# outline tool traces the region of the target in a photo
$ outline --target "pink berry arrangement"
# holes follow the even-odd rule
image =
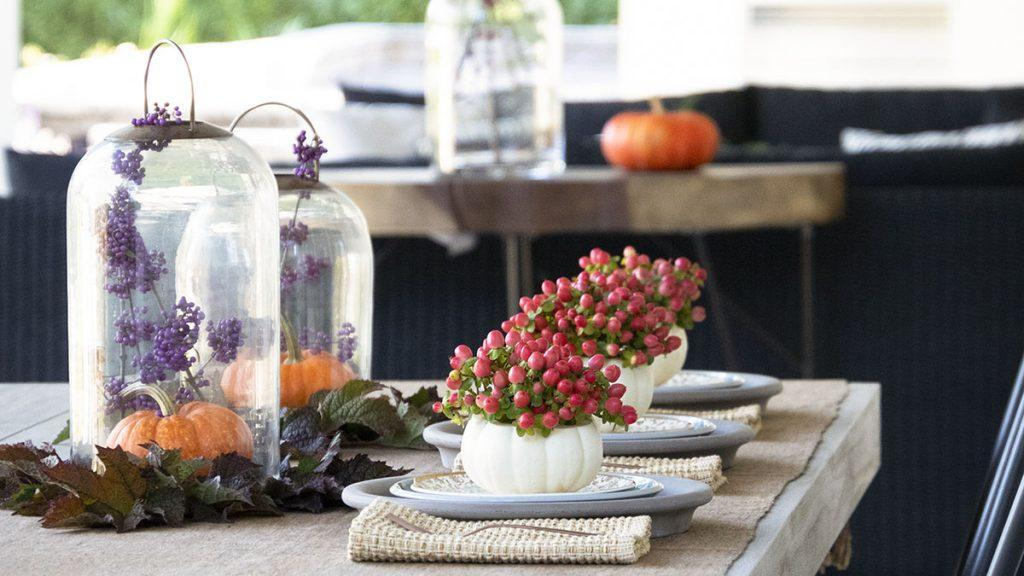
[[[612,278],[615,283],[643,292],[645,296],[674,313],[676,326],[688,330],[706,318],[706,312],[703,306],[697,306],[693,303],[700,298],[702,289],[707,278],[707,270],[683,256],[672,260],[661,258],[652,260],[648,255],[639,253],[633,246],[626,246],[621,256],[613,256],[599,248],[591,249],[589,256],[580,257],[581,275],[587,274],[592,281],[603,278]]]
[[[522,311],[504,322],[501,329],[506,332],[506,341],[514,346],[531,345],[535,342],[565,346],[585,357],[597,355],[619,360],[628,367],[650,364],[656,357],[681,347],[681,338],[668,334],[677,320],[676,313],[656,301],[652,294],[648,294],[641,283],[623,272],[611,274],[584,271],[572,280],[562,277],[555,281],[547,280],[542,283],[542,293],[532,297],[522,297],[519,303]]]
[[[632,406],[624,405],[621,399],[626,390],[624,385],[616,382],[620,375],[619,366],[605,364],[605,358],[598,354],[585,359],[566,343],[558,344],[546,338],[531,339],[527,342],[513,336],[514,344],[508,343],[505,335],[496,330],[490,332],[475,353],[466,345],[456,347],[450,361],[451,370],[446,381],[448,396],[433,405],[433,409],[461,425],[472,416],[479,416],[490,422],[516,425],[519,436],[539,434],[546,437],[556,427],[589,424],[594,417],[623,427],[637,421],[637,412]]]

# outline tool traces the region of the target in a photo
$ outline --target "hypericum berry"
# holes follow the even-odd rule
[[[706,318],[706,311],[704,307],[700,306],[695,306],[692,310],[692,318],[694,322],[703,322]]]
[[[463,344],[456,347],[454,351],[455,357],[461,360],[465,360],[472,357],[473,353],[471,349],[467,346]]]
[[[597,401],[593,399],[589,399],[584,402],[583,407],[583,412],[589,415],[593,414],[597,412],[599,407]]]
[[[609,397],[621,398],[625,394],[626,390],[626,386],[620,383],[616,383],[609,386],[608,393]]]
[[[524,382],[526,374],[526,371],[519,365],[515,365],[510,368],[508,375],[510,382],[514,384],[520,384]]]
[[[626,405],[622,407],[622,414],[624,421],[628,426],[636,422],[638,418],[638,415],[634,407]]]
[[[487,345],[491,348],[499,348],[505,344],[505,338],[503,333],[497,330],[493,330],[488,333],[486,341]]]
[[[565,407],[559,408],[558,414],[559,418],[563,420],[569,421],[574,420],[575,416],[571,408]]]
[[[446,380],[446,385],[448,389],[454,390],[458,390],[461,386],[461,381],[457,380],[450,377]]]
[[[542,419],[542,423],[545,428],[551,429],[557,426],[559,419],[558,415],[552,411],[548,411],[543,415]]]
[[[540,370],[544,368],[545,364],[545,360],[543,354],[539,352],[533,352],[529,357],[527,363],[530,369],[535,370]]]
[[[622,403],[621,399],[614,397],[609,397],[605,402],[604,407],[609,412],[613,414],[619,414],[622,409]]]
[[[516,392],[513,397],[513,402],[515,406],[519,408],[523,408],[527,407],[530,403],[530,395],[525,391],[520,390]]]
[[[500,406],[500,403],[498,399],[492,396],[488,396],[484,399],[482,407],[485,412],[489,414],[493,414],[497,412]]]
[[[439,402],[434,402],[432,406],[432,409],[434,413],[441,413],[443,410],[443,406],[442,402],[437,401]]]
[[[519,415],[518,422],[518,426],[523,429],[529,429],[533,427],[535,422],[534,415],[530,412],[525,412]]]
[[[554,386],[558,383],[560,376],[559,372],[553,368],[548,368],[550,369],[545,370],[542,376],[542,381],[548,386]]]
[[[481,378],[488,377],[491,373],[491,363],[489,359],[485,357],[486,358],[478,358],[473,366],[473,373],[476,377]]]
[[[588,367],[595,369],[600,369],[604,366],[605,360],[604,356],[600,354],[594,354],[588,361]]]
[[[603,371],[606,378],[611,382],[616,382],[621,375],[621,370],[619,366],[615,364],[610,364],[605,366]]]
[[[499,369],[494,372],[492,379],[493,384],[495,388],[499,389],[503,388],[509,384],[508,376],[504,369]]]
[[[567,395],[572,394],[574,390],[574,383],[566,379],[558,381],[557,388],[558,392]]]

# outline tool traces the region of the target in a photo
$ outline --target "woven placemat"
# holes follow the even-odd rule
[[[727,481],[723,473],[721,457],[717,455],[708,456],[687,458],[663,458],[632,456],[604,457],[601,471],[608,473],[626,473],[670,476],[695,480],[708,484],[714,491]],[[461,454],[457,454],[453,462],[453,471],[462,471]]]
[[[752,428],[756,434],[760,431],[762,424],[762,412],[760,404],[752,404],[726,409],[704,410],[682,410],[655,408],[650,410],[651,413],[674,414],[692,416],[701,418],[734,421],[742,423]]]
[[[355,517],[349,530],[349,556],[355,562],[454,562],[538,564],[632,564],[650,550],[651,517],[647,516],[580,519],[548,519],[481,521],[464,521],[445,519],[419,512],[379,498]]]
[[[726,478],[723,473],[721,457],[717,455],[687,458],[663,458],[632,456],[609,456],[604,458],[602,471],[670,476],[690,479],[702,482],[716,490],[726,482]]]

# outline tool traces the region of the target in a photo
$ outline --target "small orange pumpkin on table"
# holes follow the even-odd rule
[[[341,388],[355,376],[353,369],[329,352],[320,350],[302,349],[294,330],[286,318],[281,316],[286,352],[281,355],[280,378],[280,408],[296,408],[306,405],[310,396],[319,391]],[[240,358],[226,369],[222,378],[221,386],[227,399],[232,406],[248,406],[249,383],[252,379],[252,363]]]
[[[178,408],[168,394],[155,386],[136,384],[124,390],[127,395],[142,394],[152,397],[160,408],[160,412],[153,410],[139,410],[127,416],[117,423],[108,436],[106,446],[111,448],[117,447],[142,458],[146,458],[147,450],[142,446],[153,442],[165,449],[180,450],[182,457],[188,459],[198,458],[213,459],[220,455],[235,452],[247,458],[252,458],[254,450],[252,433],[243,419],[230,409],[212,403],[201,401],[189,402]]]
[[[655,98],[650,101],[651,111],[627,111],[616,114],[603,127],[601,137],[601,151],[609,164],[630,170],[675,170],[692,169],[712,161],[718,148],[720,137],[717,125],[710,117],[697,111],[689,110],[667,112],[660,99]]]

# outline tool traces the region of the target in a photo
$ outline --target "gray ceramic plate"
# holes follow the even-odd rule
[[[453,507],[450,502],[399,498],[390,494],[390,488],[394,483],[411,477],[400,478],[384,478],[365,481],[347,486],[342,493],[344,504],[357,509],[366,508],[375,498],[383,498],[403,506],[445,518],[469,520],[490,520],[528,518],[569,518],[650,515],[652,519],[652,537],[661,537],[684,532],[689,528],[694,509],[711,501],[713,492],[706,484],[692,480],[670,477],[650,476],[664,487],[660,492],[648,496],[616,500],[553,502],[539,506],[535,503],[489,503],[485,505],[465,504]]]
[[[641,497],[656,493],[663,488],[661,484],[649,477],[639,475],[602,473],[591,486],[577,492],[537,494],[490,494],[481,490],[463,473],[449,473],[445,475],[432,474],[395,482],[390,488],[390,493],[398,497],[460,503],[474,502],[482,504],[528,502],[540,503],[620,499]],[[420,482],[425,476],[429,481],[425,487],[417,487],[413,482]]]
[[[753,439],[754,433],[751,428],[741,423],[723,420],[708,420],[716,426],[712,433],[702,436],[653,439],[616,440],[603,442],[603,451],[605,456],[627,456],[690,457],[716,454],[722,457],[723,469],[731,468],[738,447]],[[460,449],[463,429],[452,421],[446,421],[429,425],[423,432],[424,440],[438,448],[444,466],[451,468]]]
[[[682,370],[660,386],[701,390],[708,390],[736,388],[742,386],[745,381],[743,377],[735,373],[716,371]]]
[[[648,413],[624,431],[618,430],[602,433],[603,442],[616,441],[645,440],[669,438],[701,436],[714,432],[716,426],[711,421],[701,418],[690,416],[670,414],[654,414]]]
[[[769,398],[781,392],[782,384],[778,379],[769,376],[744,373],[728,373],[712,372],[712,374],[729,374],[743,379],[743,383],[739,386],[728,388],[708,389],[689,386],[672,386],[672,380],[661,386],[654,389],[652,405],[659,407],[691,407],[697,409],[723,409],[756,403],[761,405],[764,415]],[[694,371],[684,370],[683,373],[698,373],[704,371]]]

